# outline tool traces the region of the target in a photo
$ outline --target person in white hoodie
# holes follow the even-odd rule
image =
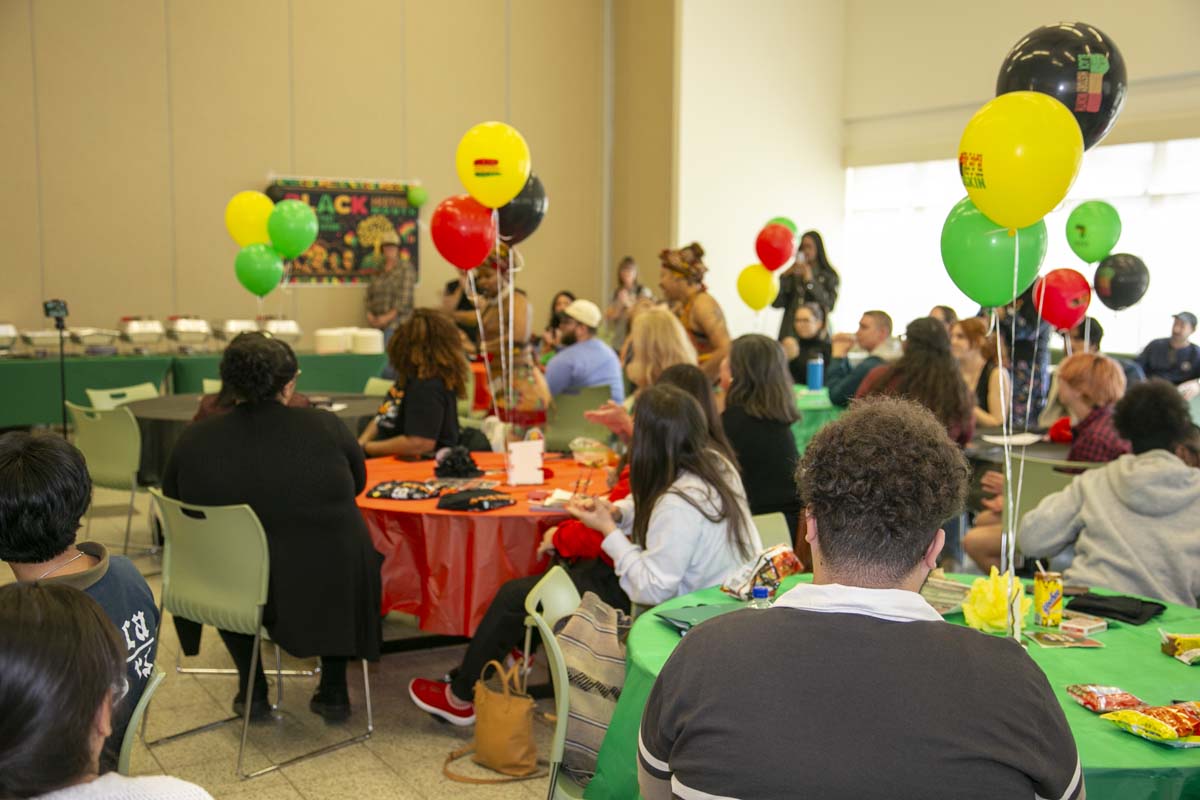
[[[1119,434],[1131,443],[1133,455],[1124,455],[1105,466],[1081,474],[1066,488],[1045,498],[1024,517],[1018,535],[1018,547],[1027,558],[1050,557],[1074,544],[1075,556],[1063,575],[1066,583],[1098,587],[1197,608],[1200,586],[1200,471],[1189,465],[1196,462],[1188,448],[1195,435],[1187,404],[1173,385],[1161,380],[1152,380],[1132,386],[1115,408],[1114,423]]]

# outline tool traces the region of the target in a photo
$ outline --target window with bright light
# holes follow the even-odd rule
[[[1041,273],[1064,266],[1080,271],[1092,282],[1096,265],[1083,263],[1066,244],[1065,227],[1068,214],[1080,201],[1104,200],[1119,210],[1123,232],[1114,252],[1133,254],[1143,259],[1150,273],[1150,288],[1139,304],[1119,312],[1106,308],[1094,297],[1089,311],[1105,328],[1104,350],[1136,354],[1151,339],[1170,335],[1171,315],[1185,309],[1200,314],[1200,156],[1200,139],[1096,147],[1085,154],[1082,168],[1065,202],[1045,218],[1048,231],[1048,249]],[[900,330],[910,320],[928,313],[933,304],[951,305],[960,315],[973,315],[979,308],[955,287],[942,266],[939,243],[942,225],[951,208],[965,195],[954,160],[851,168],[846,171],[846,206],[842,252],[830,255],[842,276],[842,289],[833,321],[838,330],[855,330],[860,312],[877,307],[891,314]]]

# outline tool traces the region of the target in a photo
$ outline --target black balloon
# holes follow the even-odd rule
[[[501,238],[510,244],[516,244],[525,240],[536,231],[548,208],[548,201],[543,184],[535,174],[530,174],[529,178],[519,194],[507,204],[498,209],[499,231]]]
[[[1150,277],[1147,267],[1141,259],[1129,254],[1112,254],[1099,263],[1095,276],[1094,287],[1097,296],[1105,306],[1111,309],[1120,310],[1128,308],[1140,301],[1147,291]]]
[[[996,91],[997,96],[1014,91],[1035,91],[1055,97],[1072,111],[1082,131],[1085,149],[1090,148],[1105,137],[1117,119],[1125,100],[1127,84],[1125,62],[1115,43],[1101,31],[1085,23],[1063,22],[1038,28],[1021,39],[1009,52],[999,72]]]

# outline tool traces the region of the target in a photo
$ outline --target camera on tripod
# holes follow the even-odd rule
[[[61,320],[68,318],[68,307],[65,300],[58,299],[44,300],[43,307],[45,317],[55,319],[57,325],[61,326]]]

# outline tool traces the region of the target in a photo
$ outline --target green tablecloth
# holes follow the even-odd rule
[[[1097,650],[1064,649],[1048,651],[1030,642],[1029,654],[1045,673],[1065,711],[1079,750],[1089,799],[1149,800],[1200,797],[1200,749],[1174,750],[1135,738],[1070,700],[1063,687],[1075,683],[1095,683],[1119,686],[1156,705],[1180,699],[1200,699],[1200,668],[1189,667],[1159,652],[1158,626],[1173,632],[1200,632],[1200,611],[1171,605],[1163,615],[1142,626],[1115,623],[1106,631],[1095,636],[1107,646]],[[637,741],[642,712],[655,678],[681,638],[649,610],[637,619],[628,638],[626,682],[599,755],[597,775],[586,789],[585,798],[623,800],[637,797]],[[658,608],[735,602],[715,587],[671,600]],[[812,579],[810,574],[787,579],[785,588]],[[963,624],[961,613],[948,617],[950,622]]]
[[[358,393],[362,392],[368,378],[379,375],[386,361],[386,355],[331,354],[323,355],[300,352],[297,356],[301,374],[296,386],[299,391],[308,393],[323,392]],[[219,379],[220,354],[177,356],[172,367],[173,377],[173,392],[182,394],[202,392],[202,382],[204,378]]]
[[[794,386],[797,407],[801,413],[801,420],[795,423],[792,428],[799,454],[803,456],[808,443],[820,428],[840,415],[845,410],[835,406],[829,400],[828,388],[824,388],[810,392],[805,385],[799,384]]]
[[[59,377],[59,362],[56,357],[44,359],[0,359],[0,427],[61,423],[61,411]],[[120,356],[70,357],[65,359],[67,399],[76,404],[91,406],[84,389],[91,388],[115,388],[148,382],[161,387],[172,362],[172,355]]]

